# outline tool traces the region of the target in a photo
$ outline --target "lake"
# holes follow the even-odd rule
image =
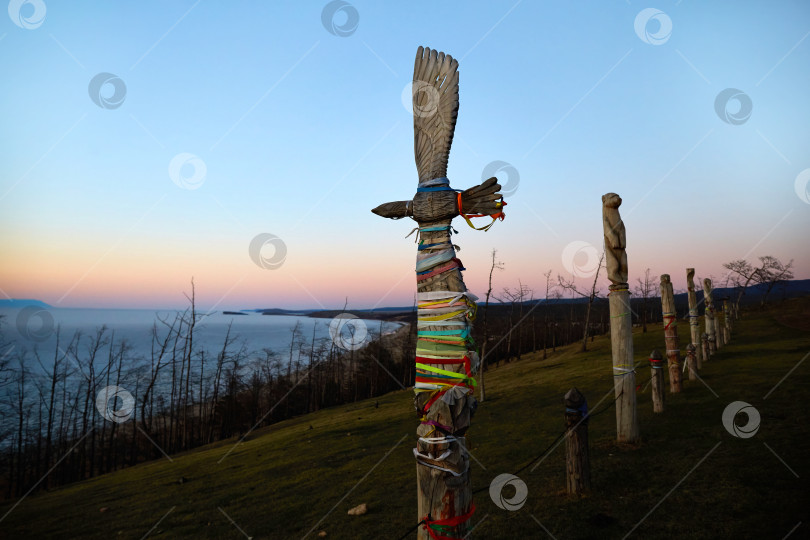
[[[105,325],[114,332],[115,340],[126,339],[132,347],[131,357],[150,358],[152,325],[160,318],[171,320],[180,312],[171,310],[67,308],[29,308],[0,308],[2,336],[5,345],[0,355],[8,354],[11,346],[32,350],[36,347],[45,361],[52,358],[56,337],[55,328],[61,328],[60,342],[64,347],[76,330],[86,336],[94,335],[97,329]],[[252,312],[242,315],[227,315],[219,310],[204,317],[195,329],[195,348],[201,347],[215,354],[220,350],[230,324],[232,337],[237,336],[239,342],[244,342],[249,351],[260,351],[265,347],[280,352],[289,351],[292,328],[298,323],[305,341],[310,342],[314,331],[315,339],[330,338],[330,319],[291,315],[263,315]],[[367,330],[369,339],[381,331],[381,321],[353,319],[355,335],[360,336]],[[401,322],[382,322],[382,333],[390,333],[401,327]],[[106,350],[102,350],[103,361],[106,362]],[[160,333],[165,334],[165,330],[159,322]],[[345,336],[348,325],[341,332]],[[29,367],[33,368],[36,362],[32,361]]]

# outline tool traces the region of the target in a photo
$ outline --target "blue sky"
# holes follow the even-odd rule
[[[44,0],[45,16],[38,28],[20,28],[9,15],[0,22],[1,93],[0,286],[7,296],[40,298],[56,306],[178,306],[193,275],[204,303],[226,307],[336,307],[348,295],[355,306],[411,303],[415,246],[404,238],[413,223],[382,220],[368,211],[382,202],[411,198],[416,186],[411,117],[401,98],[411,79],[415,50],[420,44],[447,52],[460,60],[460,111],[448,174],[455,188],[478,184],[485,166],[496,159],[510,163],[521,175],[517,191],[507,199],[507,219],[484,234],[457,224],[468,286],[475,292],[484,289],[489,251],[495,246],[507,269],[497,275],[496,288],[517,285],[518,279],[540,290],[546,269],[565,274],[561,251],[573,240],[601,246],[601,195],[612,190],[622,195],[632,281],[647,268],[672,275],[677,289],[684,286],[684,267],[695,266],[699,276],[723,277],[723,261],[767,255],[796,260],[796,277],[809,278],[810,206],[795,192],[795,177],[810,166],[810,106],[806,97],[810,81],[810,6],[805,2],[550,2],[351,2],[360,22],[346,38],[331,34],[321,22],[326,2],[72,2]],[[249,241],[263,231],[279,236],[287,246],[287,258],[278,270],[260,269],[248,256]],[[715,111],[715,97],[727,87],[742,90],[754,105],[749,119],[739,125],[726,124]],[[97,106],[88,95],[90,79],[102,72],[114,74],[127,85],[123,103],[113,110]],[[179,153],[192,153],[205,163],[206,175],[197,189],[183,189],[170,179],[168,165]],[[638,13],[653,6],[671,21],[672,33],[659,45],[644,42],[633,28]],[[653,19],[645,28],[655,36],[659,24]],[[36,11],[31,4],[22,6],[24,19]]]

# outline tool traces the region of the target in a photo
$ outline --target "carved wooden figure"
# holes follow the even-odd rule
[[[710,278],[703,279],[704,301],[705,306],[704,313],[704,318],[705,332],[708,336],[709,350],[709,355],[706,359],[714,355],[716,349],[715,316],[712,295],[712,283]]]
[[[677,328],[677,317],[674,300],[673,287],[668,274],[663,274],[661,277],[660,289],[662,305],[666,353],[669,375],[671,393],[679,393],[682,389],[682,378],[678,331]]]
[[[626,230],[618,209],[623,200],[616,193],[609,193],[602,196],[603,208],[603,224],[605,240],[606,262],[608,277],[613,284],[626,286],[628,282],[628,267],[626,251]]]
[[[688,295],[690,335],[692,344],[696,347],[696,369],[702,369],[702,350],[700,336],[699,314],[694,281],[695,268],[686,268],[687,275]]]
[[[602,196],[603,208],[603,225],[608,278],[611,282],[609,300],[614,389],[616,398],[617,441],[621,442],[636,443],[640,438],[636,406],[635,374],[633,353],[632,324],[628,285],[628,267],[626,251],[626,231],[618,210],[622,200],[616,193],[609,193]]]
[[[449,55],[419,46],[415,61],[413,81],[414,146],[419,182],[416,194],[412,200],[386,203],[372,210],[375,214],[388,218],[412,217],[418,224],[419,243],[416,263],[418,302],[415,405],[420,422],[414,454],[417,462],[418,505],[419,520],[424,522],[418,532],[419,539],[428,539],[437,534],[455,538],[468,538],[474,510],[465,435],[476,407],[473,391],[478,358],[471,336],[471,323],[474,318],[476,297],[467,291],[461,272],[463,268],[451,239],[451,219],[460,215],[466,219],[485,215],[503,219],[500,187],[495,177],[460,193],[452,189],[446,176],[448,160],[459,108],[458,62]]]

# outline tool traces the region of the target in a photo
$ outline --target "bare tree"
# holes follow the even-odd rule
[[[757,271],[757,278],[760,284],[765,285],[766,289],[761,300],[761,305],[764,305],[768,296],[776,285],[784,282],[793,278],[794,276],[792,269],[794,261],[790,260],[788,263],[784,263],[775,257],[771,256],[758,257],[762,264]]]
[[[754,268],[749,262],[743,259],[736,259],[724,264],[723,267],[729,270],[729,278],[733,279],[733,283],[738,290],[737,297],[735,301],[735,305],[738,309],[740,302],[745,293],[747,288],[752,281],[757,283],[758,269]],[[729,279],[726,284],[728,287]]]
[[[486,359],[489,337],[489,331],[487,314],[488,314],[489,301],[492,291],[492,279],[495,270],[504,270],[504,263],[496,260],[497,250],[493,248],[491,252],[491,257],[492,261],[489,275],[488,288],[486,293],[483,320],[483,343],[481,349],[481,368],[479,378],[479,398],[482,403],[485,399],[485,389],[484,374],[486,367]]]
[[[787,263],[781,262],[778,258],[767,255],[759,257],[760,267],[755,267],[744,259],[737,259],[723,265],[730,272],[730,276],[735,276],[732,281],[739,291],[735,304],[737,308],[748,287],[751,282],[764,285],[765,289],[760,304],[764,305],[768,296],[776,285],[794,277],[793,270],[793,259]]]
[[[543,344],[543,360],[547,359],[547,337],[549,325],[548,312],[548,306],[544,306],[544,321]],[[548,303],[550,293],[554,292],[556,288],[556,284],[552,284],[551,281],[552,270],[550,268],[544,275],[546,283],[546,290],[544,302]]]
[[[637,278],[637,286],[633,289],[633,293],[637,295],[641,300],[641,316],[642,332],[647,333],[647,323],[648,303],[649,299],[654,297],[655,285],[654,279],[651,275],[651,271],[648,267],[645,271],[643,279],[641,278]]]
[[[559,286],[564,289],[569,290],[574,294],[576,294],[587,299],[587,305],[583,333],[583,338],[581,350],[583,352],[587,351],[587,340],[589,333],[590,318],[593,302],[599,295],[599,291],[597,284],[599,274],[604,265],[605,252],[603,251],[600,257],[596,273],[590,291],[586,293],[579,290],[576,285],[573,279],[566,281],[563,277],[558,275]]]
[[[524,300],[529,296],[530,289],[519,280],[519,288],[511,289],[507,287],[503,288],[501,297],[495,297],[499,302],[504,303],[508,302],[510,306],[508,330],[506,335],[507,361],[511,358],[513,349],[517,350],[515,356],[519,361],[521,353],[522,320],[523,304]],[[515,330],[517,330],[517,347],[514,347],[514,340]],[[516,309],[518,310],[517,317],[517,323],[514,322]]]

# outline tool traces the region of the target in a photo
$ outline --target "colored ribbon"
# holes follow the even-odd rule
[[[469,533],[466,533],[462,536],[457,536],[451,530],[465,523],[471,519],[476,509],[474,503],[471,503],[469,511],[459,516],[437,520],[433,520],[429,514],[423,519],[427,532],[433,540],[455,540],[459,538],[463,538]],[[447,534],[454,534],[454,536],[447,536]]]

